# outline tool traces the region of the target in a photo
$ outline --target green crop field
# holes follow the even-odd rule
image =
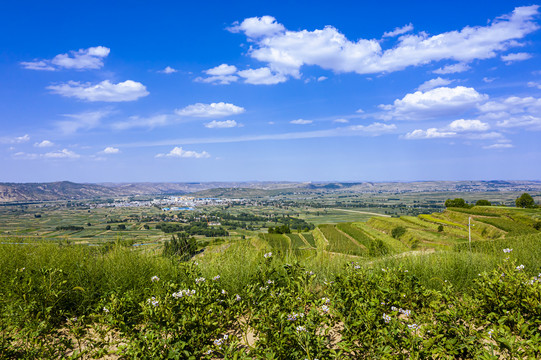
[[[366,252],[362,249],[350,239],[342,233],[336,229],[334,225],[325,224],[318,226],[327,241],[328,241],[327,250],[333,252],[356,255],[362,255]]]

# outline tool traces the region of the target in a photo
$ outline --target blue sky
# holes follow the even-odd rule
[[[513,1],[406,2],[402,1],[352,2],[200,2],[47,2],[30,1],[4,3],[0,18],[0,167],[0,182],[33,182],[67,180],[82,182],[189,181],[392,181],[443,180],[541,179],[541,61],[541,9],[533,2]]]

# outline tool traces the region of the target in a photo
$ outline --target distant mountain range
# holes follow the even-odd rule
[[[419,192],[475,192],[498,191],[518,191],[541,192],[541,181],[430,181],[408,182],[292,182],[219,182],[197,183],[109,183],[91,184],[64,181],[47,183],[0,183],[0,203],[17,202],[90,199],[142,195],[186,194],[193,193],[197,196],[216,197],[241,197],[283,195],[291,193],[317,193],[340,192],[363,193],[396,193]]]

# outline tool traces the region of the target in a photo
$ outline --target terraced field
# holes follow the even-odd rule
[[[328,251],[356,255],[363,255],[367,253],[366,248],[361,248],[358,243],[354,240],[350,239],[347,235],[340,231],[333,225],[319,225],[318,227],[328,242],[328,244],[326,248]]]

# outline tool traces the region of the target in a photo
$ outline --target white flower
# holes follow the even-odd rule
[[[220,279],[220,275],[216,275],[213,279],[215,281],[219,280]]]
[[[206,279],[203,277],[199,278],[196,278],[195,281],[197,283],[204,282]]]
[[[235,300],[237,301],[241,301],[241,297],[237,294],[235,296]]]
[[[410,329],[414,330],[419,328],[420,327],[416,324],[410,324],[412,325],[407,325],[409,329]]]
[[[223,288],[221,291],[221,294],[226,295],[227,293]]]
[[[158,282],[160,280],[158,276],[152,276],[151,279],[152,282]]]
[[[389,323],[391,321],[391,317],[388,315],[384,313],[383,316],[382,316],[385,322],[385,323]]]
[[[106,313],[109,313],[109,309],[108,309],[105,307],[103,307],[103,311]]]
[[[188,290],[181,290],[178,292],[172,294],[172,296],[176,298],[180,298],[188,296],[192,296],[195,295],[196,291],[195,290],[191,290],[187,289]]]
[[[307,329],[303,326],[300,326],[300,325],[296,327],[296,331],[299,332],[305,332],[306,330]]]
[[[519,271],[523,270],[525,266],[521,264],[522,265],[517,266],[516,269],[518,271]]]
[[[513,249],[507,248],[502,250],[504,251],[502,252],[506,253],[509,253],[513,251]]]
[[[321,309],[322,309],[323,312],[328,313],[329,311],[329,307],[326,305],[322,305]]]
[[[330,303],[330,299],[325,297],[324,296],[321,300],[326,304]]]
[[[264,256],[264,258],[268,258],[272,257],[272,252],[268,252],[270,253],[266,253],[262,256]]]

